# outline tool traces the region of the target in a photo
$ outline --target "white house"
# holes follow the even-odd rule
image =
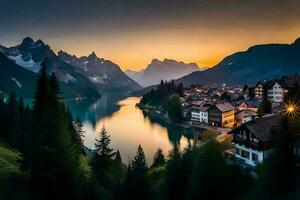
[[[267,90],[267,94],[268,98],[272,103],[276,105],[277,104],[279,104],[283,102],[284,92],[284,90],[278,82],[276,82],[268,86]]]
[[[235,155],[234,155],[237,160],[241,161],[245,164],[252,166],[256,166],[258,162],[259,163],[263,162],[264,160],[269,154],[272,150],[272,142],[271,129],[276,126],[280,123],[280,116],[275,115],[259,118],[245,123],[229,132],[229,134],[233,134],[233,143],[235,147]]]
[[[191,112],[191,120],[195,122],[209,123],[208,122],[208,109],[209,109],[211,105],[204,102],[203,102],[199,105],[193,105]]]

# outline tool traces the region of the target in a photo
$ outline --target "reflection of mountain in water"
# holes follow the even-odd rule
[[[79,100],[74,100],[66,101],[67,104],[71,111],[74,118],[76,118],[78,115],[82,122],[88,121],[89,122],[95,126],[97,121],[101,119],[102,118],[110,116],[115,112],[116,112],[120,109],[120,105],[118,105],[118,101],[125,98],[125,95],[107,93],[106,95],[106,93],[100,96],[102,97],[96,100],[91,99]]]
[[[192,130],[183,128],[182,127],[171,124],[164,122],[163,121],[156,118],[150,116],[143,112],[143,115],[145,119],[148,119],[151,123],[156,124],[157,124],[166,128],[167,130],[169,140],[173,143],[171,144],[179,144],[181,139],[183,136],[187,138],[189,141],[189,139],[193,139],[194,136]]]

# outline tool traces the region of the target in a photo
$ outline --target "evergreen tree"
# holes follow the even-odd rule
[[[144,173],[145,172],[147,168],[145,155],[143,150],[140,144],[138,147],[138,148],[137,152],[133,160],[131,166],[132,164],[132,169],[135,171],[140,171]]]
[[[190,184],[188,194],[188,199],[194,200],[195,199],[218,199],[222,197],[222,200],[225,196],[223,192],[223,189],[227,183],[225,181],[226,172],[225,171],[225,163],[219,146],[216,141],[212,140],[203,146],[201,149],[198,156],[196,165],[190,180]],[[218,188],[218,192],[216,192],[216,188]]]
[[[60,194],[59,198],[62,199],[70,198],[75,199],[79,198],[81,177],[79,155],[74,151],[72,141],[71,133],[68,126],[70,123],[67,111],[64,105],[59,102],[59,87],[54,73],[49,80],[46,73],[45,65],[42,65],[35,94],[34,105],[34,120],[37,125],[34,130],[35,134],[34,139],[35,137],[32,159],[32,164],[33,186],[37,188],[40,193],[40,198],[49,199],[57,198],[56,194]]]
[[[72,133],[73,142],[78,153],[81,154],[86,155],[84,148],[83,139],[85,131],[84,133],[83,129],[83,125],[78,116],[76,120],[74,123],[70,123],[70,129],[73,134]],[[73,122],[72,118],[71,113],[70,114],[69,112],[70,122]]]
[[[115,156],[115,161],[118,166],[122,166],[122,160],[121,155],[119,150],[117,150]]]
[[[141,200],[139,199],[148,200],[153,199],[153,195],[150,183],[146,175],[147,171],[146,161],[144,152],[141,146],[139,144],[138,150],[132,162],[130,163],[129,164],[126,178],[121,190],[120,194],[121,194],[118,198],[118,199],[131,200]]]
[[[170,200],[179,200],[184,199],[185,194],[186,182],[186,178],[183,167],[182,157],[181,153],[177,144],[175,144],[173,148],[170,152],[168,158],[169,156],[168,162],[167,160],[166,173],[165,178],[163,186],[163,195],[165,199]]]
[[[20,150],[21,146],[21,131],[20,126],[21,122],[20,115],[19,105],[17,100],[15,94],[11,94],[8,100],[7,110],[8,124],[8,128],[6,138],[8,142],[12,145],[12,147],[18,150]]]
[[[153,165],[152,163],[151,167],[157,167],[162,165],[165,164],[166,160],[165,161],[165,157],[161,149],[159,148],[158,147],[157,151],[154,156],[153,161]]]
[[[93,152],[92,165],[93,171],[98,182],[101,187],[108,188],[112,188],[114,183],[113,182],[112,177],[111,179],[112,173],[113,159],[115,154],[114,150],[109,146],[110,144],[110,137],[107,132],[104,126],[103,127],[100,133],[100,139],[96,139],[95,148]]]

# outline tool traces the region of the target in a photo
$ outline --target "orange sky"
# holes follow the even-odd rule
[[[102,36],[92,35],[86,38],[81,36],[77,38],[67,38],[55,39],[48,41],[56,47],[56,50],[63,49],[75,55],[88,55],[91,51],[95,51],[98,56],[109,59],[118,64],[124,69],[139,70],[146,67],[151,62],[152,58],[156,58],[160,59],[169,58],[187,62],[195,62],[201,67],[212,66],[221,61],[224,57],[229,55],[238,51],[243,51],[253,45],[271,43],[292,43],[296,38],[300,37],[300,27],[283,30],[277,30],[275,35],[273,30],[255,30],[251,31],[247,30],[224,31],[220,30],[200,31],[202,30],[162,30],[149,33],[147,32],[122,33],[122,35],[114,35]],[[73,42],[79,40],[83,42],[79,45]]]
[[[140,70],[148,65],[153,58],[163,59],[168,58],[186,62],[195,62],[203,67],[212,66],[216,64],[226,56],[238,51],[242,51],[255,44],[278,43],[290,43],[300,36],[300,0],[294,0],[167,0],[116,0],[112,1],[102,0],[66,0],[57,2],[50,0],[28,2],[21,0],[3,2],[0,7],[0,34],[1,32],[0,43],[9,46],[18,44],[24,37],[29,36],[35,39],[42,39],[56,51],[61,49],[78,56],[88,55],[94,50],[99,57],[108,59],[120,65],[122,69]]]

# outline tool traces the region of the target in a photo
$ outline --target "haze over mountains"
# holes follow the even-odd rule
[[[199,84],[204,84],[212,86],[217,86],[224,83],[230,85],[241,85],[247,83],[255,83],[258,81],[279,78],[282,76],[296,73],[300,73],[300,38],[291,44],[272,44],[258,45],[251,47],[246,51],[233,54],[223,59],[220,63],[213,67],[204,71],[194,72],[175,81],[178,83],[183,83],[184,85]]]
[[[175,60],[169,59],[165,59],[161,61],[157,59],[153,59],[149,65],[145,69],[138,72],[128,71],[126,71],[126,74],[132,78],[134,80],[144,87],[146,87],[152,85],[157,84],[162,80],[166,80],[177,79],[181,77],[196,71],[199,71],[200,69],[197,64],[193,63],[189,63],[189,64],[183,62],[179,62]]]

